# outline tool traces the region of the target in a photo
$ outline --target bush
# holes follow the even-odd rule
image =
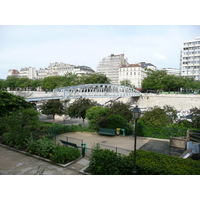
[[[96,175],[116,175],[120,174],[119,172],[118,165],[120,165],[121,164],[120,159],[120,155],[119,157],[117,153],[108,149],[101,149],[97,146],[92,149],[92,153],[90,159],[90,164],[88,169],[86,170],[89,171],[91,174]]]
[[[168,155],[161,154],[153,152],[149,152],[142,150],[137,150],[137,158],[136,162],[137,168],[137,174],[140,175],[200,175],[200,162],[193,160],[189,159],[185,159]],[[107,149],[100,149],[98,146],[93,148],[89,166],[86,171],[94,175],[128,175],[132,174],[133,169],[134,165],[133,162],[134,156],[134,152],[132,152],[127,156],[119,154]]]
[[[50,158],[52,162],[64,164],[72,161],[80,157],[80,151],[78,149],[70,147],[62,146],[57,146],[54,150],[51,157]]]
[[[11,147],[13,147],[17,149],[23,149],[21,148],[25,149],[27,145],[27,142],[29,137],[26,133],[22,134],[18,134],[11,132],[6,132],[2,135],[1,139],[1,143],[5,144]]]
[[[200,162],[190,159],[185,159],[168,155],[161,154],[149,151],[149,152],[142,150],[137,150],[137,165],[139,169],[139,174],[144,175],[199,175],[200,173],[199,168],[200,170]],[[133,158],[133,152],[128,155],[132,158]]]
[[[51,153],[52,154],[55,147],[55,145],[53,141],[48,136],[44,136],[39,139],[37,140],[36,141],[32,140],[28,143],[27,149],[29,153],[39,155],[37,156],[41,156],[45,158],[50,158]]]

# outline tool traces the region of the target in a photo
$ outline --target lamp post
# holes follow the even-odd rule
[[[136,168],[136,147],[137,133],[137,121],[140,117],[141,113],[141,111],[138,107],[137,105],[132,111],[133,117],[133,118],[135,121],[135,125],[134,140],[134,165],[133,174],[136,174],[137,173]]]

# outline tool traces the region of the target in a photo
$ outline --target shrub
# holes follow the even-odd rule
[[[153,152],[149,152],[142,150],[137,150],[137,158],[136,162],[137,168],[137,174],[140,175],[200,175],[200,162],[194,160],[181,158],[168,155],[161,154]],[[90,174],[105,175],[128,175],[132,174],[133,166],[134,153],[132,152],[127,156],[119,154],[107,149],[100,149],[98,146],[92,149],[92,154],[90,160],[90,164],[87,170]]]
[[[53,152],[51,157],[50,158],[52,162],[64,164],[72,161],[80,157],[80,151],[78,149],[70,147],[62,146],[56,146],[56,147]]]
[[[50,158],[51,153],[52,154],[55,147],[55,145],[53,141],[47,136],[44,136],[39,139],[35,141],[31,140],[28,144],[27,149],[29,153],[35,154],[39,156],[45,157],[46,158]]]
[[[200,162],[190,159],[185,159],[168,155],[161,154],[149,151],[149,152],[142,150],[137,150],[137,165],[139,169],[139,174],[144,175],[199,175],[200,173],[199,168],[200,170]],[[133,151],[129,156],[133,159]]]
[[[2,135],[1,140],[1,142],[4,144],[9,145],[7,146],[13,147],[17,149],[19,149],[26,148],[28,139],[29,137],[26,133],[22,134],[18,134],[11,132],[6,132]]]

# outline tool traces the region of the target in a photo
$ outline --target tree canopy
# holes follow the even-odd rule
[[[153,110],[147,111],[146,111],[142,117],[138,120],[138,123],[141,123],[147,126],[160,127],[164,127],[170,124],[172,124],[172,120],[166,111],[167,109],[162,109],[160,107],[156,106],[153,106],[155,107],[151,109]],[[168,111],[169,109],[168,107]]]
[[[55,120],[55,116],[56,114],[61,116],[62,115],[65,113],[65,109],[62,103],[63,102],[61,102],[58,100],[50,99],[52,100],[49,100],[41,105],[39,108],[41,109],[41,113],[47,115],[53,115],[53,124]]]
[[[97,103],[92,100],[85,98],[78,98],[80,99],[76,99],[73,103],[73,104],[69,106],[67,110],[67,114],[71,117],[82,118],[83,120],[83,124],[84,122],[85,117],[86,119],[86,111],[92,107],[96,105],[96,104]]]
[[[167,73],[165,70],[157,70],[155,71],[148,71],[147,73],[147,77],[144,78],[142,82],[142,88],[145,90],[167,91],[180,91],[180,88],[187,89],[191,89],[195,90],[200,88],[200,83],[199,81],[195,81],[194,78],[177,76],[168,74]]]
[[[10,114],[15,111],[20,109],[21,108],[31,108],[32,106],[31,104],[26,101],[25,100],[24,98],[4,91],[0,91],[0,117],[3,117]]]

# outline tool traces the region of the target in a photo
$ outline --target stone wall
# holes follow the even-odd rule
[[[142,94],[137,103],[138,106],[142,106],[151,107],[157,106],[162,107],[166,105],[172,106],[177,110],[190,110],[191,108],[198,107],[199,109],[200,105],[200,95],[194,94],[152,94],[146,93],[148,94]]]

